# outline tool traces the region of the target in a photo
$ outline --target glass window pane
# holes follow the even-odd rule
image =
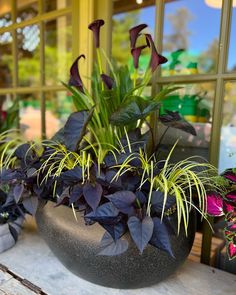
[[[29,94],[23,94],[18,96],[18,97],[20,101],[20,110],[19,114],[20,116],[20,126],[22,133],[24,136],[26,140],[31,140],[40,139],[41,137],[41,116],[40,101],[40,97],[39,93],[31,93]]]
[[[232,71],[236,72],[236,36],[236,7],[233,8],[232,19],[231,27],[230,40],[229,52],[228,59],[228,71]],[[236,2],[235,0],[234,6],[236,6]]]
[[[0,35],[0,88],[5,88],[10,87],[12,86],[13,66],[12,47],[12,37],[11,33],[7,32],[6,32]]]
[[[26,27],[17,29],[18,55],[18,77],[20,86],[38,86],[40,79],[40,66],[39,51],[40,35],[40,31],[38,25],[34,24]]]
[[[138,24],[146,23],[149,27],[141,32],[154,34],[155,24],[155,6],[150,6],[141,9],[137,9],[130,12],[121,13],[119,14],[113,15],[113,19],[112,42],[112,57],[119,63],[124,64],[128,64],[131,68],[134,62],[130,53],[130,48],[129,29]],[[141,68],[146,68],[149,62],[149,51],[147,50],[142,52],[142,56],[140,58],[140,62]],[[147,42],[143,39],[139,40],[143,44]]]
[[[223,119],[221,131],[220,155],[219,160],[219,169],[221,173],[227,168],[232,168],[236,167],[236,82],[227,82],[225,85],[224,108],[223,106]]]
[[[166,1],[165,7],[164,24],[163,53],[170,61],[162,67],[162,75],[167,76],[171,75],[205,73],[209,73],[216,72],[218,54],[221,12],[221,8],[214,8],[206,4],[207,0],[190,0]]]
[[[38,13],[38,0],[17,0],[17,18],[16,20],[18,23],[26,20],[34,18]]]
[[[71,6],[71,0],[43,0],[44,10],[45,12],[49,12],[50,11],[62,9],[67,7]]]
[[[64,125],[67,119],[72,112],[75,111],[72,98],[69,92],[65,91],[62,91],[58,92],[47,92],[45,93],[46,103],[46,132],[47,138],[51,138],[55,133],[57,131]]]
[[[1,0],[0,3],[0,28],[5,27],[6,27],[12,24],[10,10],[11,12],[11,4],[9,0]]]
[[[174,155],[175,160],[181,160],[187,157],[196,155],[204,157],[205,159],[209,159],[209,148],[212,120],[212,113],[215,90],[215,83],[200,83],[189,85],[190,84],[180,85],[184,87],[171,95],[162,102],[162,106],[160,111],[163,115],[166,110],[177,111],[188,121],[193,125],[197,133],[197,136],[193,136],[178,129],[173,128],[169,128],[162,142],[164,148],[162,153],[167,154],[178,138],[179,140],[177,147],[175,148]],[[160,138],[167,128],[162,125],[160,125]]]
[[[45,77],[46,85],[50,85],[61,84],[61,81],[66,82],[69,78],[69,70],[72,63],[72,37],[71,16],[63,16],[45,23]]]

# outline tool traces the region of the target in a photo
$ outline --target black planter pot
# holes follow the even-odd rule
[[[118,256],[110,257],[96,255],[101,250],[100,241],[104,233],[102,227],[97,224],[90,226],[85,226],[83,218],[78,216],[78,222],[76,221],[70,208],[62,206],[55,208],[53,203],[49,202],[46,206],[39,209],[36,215],[36,219],[39,231],[53,252],[66,267],[75,274],[84,279],[94,283],[108,287],[117,288],[139,288],[153,285],[166,278],[176,270],[184,261],[187,257],[191,249],[195,235],[196,223],[196,219],[194,210],[192,210],[190,218],[188,237],[187,238],[182,228],[179,236],[171,236],[172,249],[176,259],[171,257],[163,251],[152,246],[148,245],[141,256],[131,240],[129,248],[125,253]]]

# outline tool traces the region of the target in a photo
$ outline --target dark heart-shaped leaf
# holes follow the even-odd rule
[[[136,197],[141,204],[143,204],[147,202],[147,198],[143,192],[141,191],[136,191],[135,193]]]
[[[63,144],[65,145],[64,136],[64,127],[63,127],[57,131],[53,136],[51,139],[51,141]]]
[[[146,246],[150,240],[152,236],[153,232],[153,228],[154,226],[152,218],[148,216],[145,217],[142,221],[135,216],[131,216],[128,221],[128,225],[131,236],[141,253],[143,253],[143,251]]]
[[[10,206],[15,205],[15,201],[13,193],[10,191],[8,194],[5,202],[2,206],[2,208],[6,208]]]
[[[171,248],[171,245],[168,231],[165,225],[161,220],[160,218],[156,217],[154,217],[153,220],[154,225],[153,234],[149,243],[154,246],[160,249],[165,251],[174,258],[174,255]]]
[[[127,227],[124,223],[120,222],[116,224],[101,224],[102,227],[107,230],[114,240],[115,241],[116,241],[126,232],[127,228]]]
[[[153,191],[151,196],[151,200],[152,208],[156,211],[154,212],[160,213],[162,212],[164,201],[164,193],[159,191]],[[164,210],[166,211],[167,210],[176,205],[176,200],[175,196],[173,196],[167,195],[167,199],[166,201]]]
[[[100,206],[94,211],[91,212],[86,215],[85,214],[85,219],[89,219],[95,221],[105,224],[114,224],[119,222],[120,218],[118,215],[119,213],[118,209],[110,202],[109,202]]]
[[[122,183],[123,190],[124,189],[128,191],[134,191],[139,187],[140,183],[140,178],[139,176],[127,173],[123,174],[120,178]]]
[[[24,189],[24,185],[22,184],[19,184],[15,185],[15,186],[13,190],[14,199],[17,204],[22,196]]]
[[[192,125],[182,118],[178,112],[168,111],[170,110],[165,110],[166,114],[160,115],[159,118],[162,124],[163,124],[166,126],[179,129],[187,133],[189,133],[195,136],[197,135],[196,132],[195,128]]]
[[[75,185],[77,186],[74,186],[70,194],[70,204],[75,203],[79,200],[83,193],[83,188],[79,185]]]
[[[105,196],[116,206],[116,207],[119,211],[125,214],[129,214],[132,208],[133,207],[131,207],[134,202],[136,198],[136,196],[133,192],[129,191],[118,191],[113,194]]]
[[[88,204],[93,210],[94,212],[98,206],[100,202],[103,191],[102,187],[99,183],[95,183],[94,185],[90,183],[88,183],[84,185],[83,190],[83,194],[85,199]]]
[[[67,189],[66,187],[60,196],[57,200],[57,204],[54,206],[57,207],[61,205],[68,205],[69,203],[70,196],[69,187],[67,187]]]
[[[26,198],[22,201],[24,207],[30,214],[34,216],[36,213],[38,206],[38,198],[33,196]]]
[[[81,111],[77,112],[71,114],[66,123],[64,127],[64,133],[65,143],[68,150],[75,151],[78,149],[80,142],[81,142],[86,131],[87,124],[88,124],[93,114],[93,107],[90,112],[85,111]]]
[[[15,151],[14,155],[18,158],[18,159],[23,160],[27,157],[28,154],[28,157],[31,153],[29,149],[30,149],[30,145],[27,143],[20,145]]]
[[[0,182],[7,182],[11,181],[17,177],[17,175],[16,171],[13,171],[9,169],[4,169],[4,168],[2,169],[1,167],[0,172]]]
[[[18,239],[18,232],[17,231],[12,225],[8,224],[10,232],[15,241],[15,243]]]
[[[61,180],[62,180],[67,184],[73,184],[79,182],[81,179],[82,181],[82,168],[77,166],[76,167],[72,169],[62,173],[61,176]]]
[[[177,214],[175,214],[168,216],[164,216],[163,218],[163,222],[165,225],[168,231],[169,235],[178,235],[178,229]]]
[[[125,125],[133,123],[135,123],[137,120],[146,118],[147,116],[160,107],[160,105],[158,102],[152,101],[147,100],[142,97],[138,96],[131,96],[128,101],[115,112],[114,112],[110,118],[111,123],[115,125]]]
[[[121,239],[114,241],[112,237],[111,237],[109,233],[105,232],[105,233],[101,241],[101,246],[103,249],[98,254],[98,255],[111,256],[119,255],[123,253],[128,249],[128,245],[129,245],[127,240]]]
[[[1,204],[5,203],[7,196],[7,195],[1,188],[0,190],[0,204],[3,205]]]
[[[32,167],[28,169],[27,170],[26,174],[28,178],[33,177],[37,175],[37,169],[36,169]]]

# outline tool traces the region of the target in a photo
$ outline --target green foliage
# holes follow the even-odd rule
[[[141,180],[139,189],[142,191],[144,186],[148,183],[149,189],[147,207],[147,215],[151,217],[152,206],[153,191],[158,191],[163,193],[164,198],[163,198],[161,218],[162,220],[166,209],[167,199],[168,197],[175,198],[178,221],[178,233],[180,229],[181,221],[183,220],[186,233],[187,234],[189,219],[189,213],[194,208],[199,211],[203,218],[207,219],[206,208],[206,190],[217,190],[223,192],[224,188],[224,184],[215,182],[215,181],[218,176],[217,169],[207,162],[201,163],[197,162],[197,157],[191,157],[179,162],[175,164],[170,162],[170,158],[177,143],[176,141],[166,160],[162,161],[163,165],[159,165],[162,163],[156,161],[154,156],[149,158],[145,151],[140,149],[138,153],[131,153],[122,164],[114,166],[118,169],[118,171],[112,181],[116,180],[124,174],[130,171],[140,176]],[[132,166],[134,159],[139,160],[141,164],[141,167]],[[194,204],[194,197],[199,205],[199,210]],[[162,168],[158,168],[158,166],[163,166]],[[140,170],[142,174],[140,175]]]

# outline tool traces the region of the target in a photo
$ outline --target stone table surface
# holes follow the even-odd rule
[[[57,295],[128,295],[159,295],[209,295],[225,295],[236,295],[236,276],[214,268],[187,260],[183,266],[174,274],[166,280],[156,285],[147,288],[132,290],[123,290],[106,288],[88,282],[74,275],[64,267],[54,255],[34,228],[26,227],[20,237],[15,247],[5,252],[0,254],[0,264],[4,265],[14,273],[26,279],[43,290],[46,294]],[[17,289],[19,287],[9,275],[8,273],[0,273],[0,294],[14,295],[37,294],[29,290]],[[5,285],[5,290],[1,287]]]

